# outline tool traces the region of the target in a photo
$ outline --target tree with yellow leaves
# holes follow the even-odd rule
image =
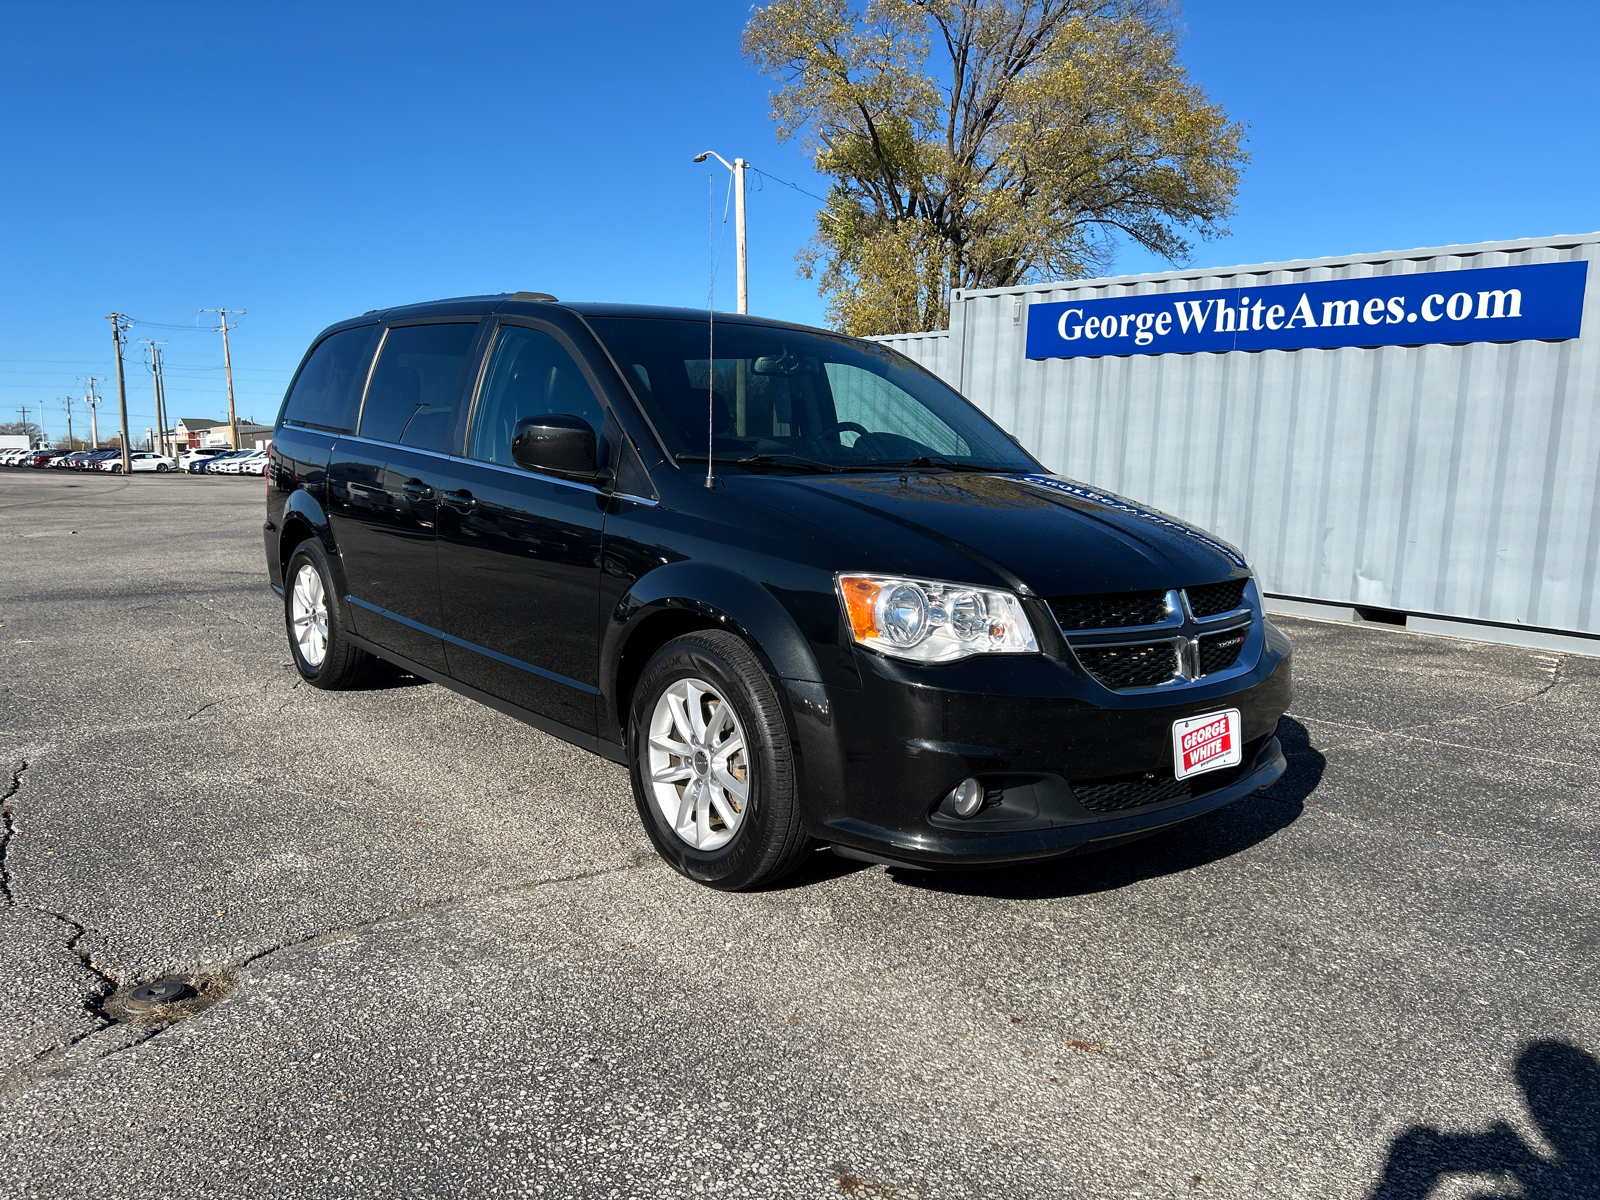
[[[800,256],[804,276],[817,276],[834,326],[858,337],[939,328],[948,320],[949,291],[1078,277],[1109,266],[1120,236],[1175,262],[1188,257],[1192,237],[1225,234],[1246,153],[1240,148],[1245,131],[1186,77],[1168,0],[867,0],[776,0],[754,10],[743,40],[746,57],[782,84],[771,99],[781,138],[799,138],[832,184],[813,240]]]

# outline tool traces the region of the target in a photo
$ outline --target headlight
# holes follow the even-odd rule
[[[836,577],[839,593],[855,641],[894,657],[922,663],[947,662],[985,653],[1031,653],[1039,649],[1022,603],[1014,593],[935,581],[887,576],[849,574]]]

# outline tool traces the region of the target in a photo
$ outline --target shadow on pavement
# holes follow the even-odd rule
[[[1441,1177],[1452,1173],[1509,1176],[1522,1189],[1516,1193],[1497,1191],[1493,1194],[1518,1194],[1526,1200],[1592,1200],[1600,1195],[1600,1062],[1577,1047],[1558,1041],[1541,1041],[1524,1048],[1514,1069],[1528,1109],[1554,1156],[1550,1157],[1531,1147],[1504,1121],[1496,1121],[1483,1133],[1451,1134],[1429,1127],[1412,1127],[1396,1138],[1371,1200],[1425,1200]]]
[[[385,690],[426,685],[429,681],[413,674],[382,659],[373,658],[367,667],[365,675],[349,690],[358,691],[368,691]]]
[[[1213,812],[1117,848],[1060,859],[1037,865],[954,872],[928,872],[890,868],[893,876],[901,884],[950,893],[1016,899],[1050,899],[1115,890],[1149,878],[1182,872],[1232,856],[1270,837],[1299,818],[1306,799],[1321,781],[1326,758],[1310,744],[1309,733],[1300,722],[1285,716],[1277,729],[1289,765],[1284,775],[1270,787]]]

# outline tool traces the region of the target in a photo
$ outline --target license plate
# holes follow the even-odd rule
[[[1242,760],[1241,719],[1239,710],[1232,709],[1177,721],[1173,724],[1174,766],[1176,778],[1182,779],[1210,771],[1240,764]]]

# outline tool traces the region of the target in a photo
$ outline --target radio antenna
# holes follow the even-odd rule
[[[717,263],[714,208],[714,174],[708,172],[708,249],[710,268],[708,295],[708,382],[707,471],[705,488],[714,489],[714,374],[715,368],[714,345],[714,306],[715,280]]]
[[[708,295],[708,383],[707,472],[705,484],[706,488],[714,488],[715,377],[714,332],[715,311],[714,306],[715,284],[722,243],[725,239],[727,220],[733,192],[733,175],[730,176],[722,221],[722,239],[718,240],[714,204],[714,173],[708,173],[708,229],[710,272]],[[709,156],[709,152],[695,156],[694,163],[703,162]]]

